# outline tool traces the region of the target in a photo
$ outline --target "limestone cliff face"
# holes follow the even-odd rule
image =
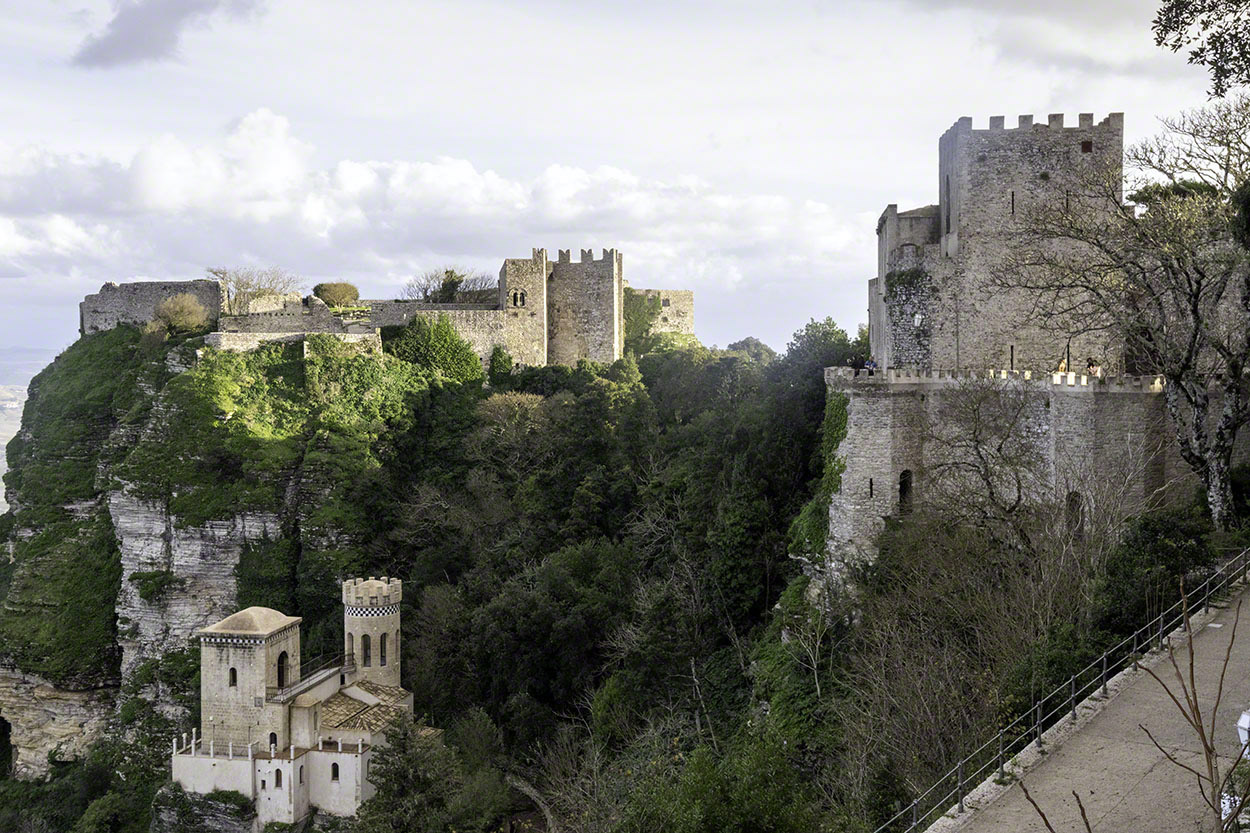
[[[180,527],[162,503],[143,500],[120,488],[109,494],[109,509],[120,551],[122,579],[116,605],[123,682],[143,660],[158,658],[167,652],[186,649],[195,630],[226,616],[237,609],[235,570],[245,545],[280,537],[279,517],[274,513],[244,513],[223,521],[209,521],[198,526]]]
[[[170,783],[161,788],[153,800],[150,833],[252,833],[258,829],[251,803],[243,799],[242,795],[236,793],[213,796],[186,793],[178,784]]]
[[[12,726],[11,740],[15,751],[14,774],[19,778],[40,778],[48,773],[50,757],[55,760],[77,759],[101,733],[113,709],[115,689],[111,686],[84,690],[74,690],[55,685],[37,675],[25,673],[12,668],[0,667],[0,702],[4,717]]]

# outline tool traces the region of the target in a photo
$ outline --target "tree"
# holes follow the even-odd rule
[[[161,325],[169,332],[187,332],[199,329],[208,323],[208,314],[202,303],[192,293],[180,293],[162,300],[156,306],[154,312],[154,320]]]
[[[1164,0],[1153,22],[1156,44],[1177,52],[1189,46],[1189,63],[1206,67],[1211,75],[1211,96],[1223,97],[1231,86],[1250,84],[1250,4],[1244,0]]]
[[[491,300],[498,285],[497,278],[459,266],[450,266],[439,269],[428,270],[412,278],[401,291],[401,298],[427,303],[464,303],[487,302]]]
[[[328,283],[319,283],[313,287],[313,294],[331,307],[345,307],[359,300],[359,291],[353,284],[345,282],[330,282]]]
[[[281,295],[299,291],[303,284],[302,279],[292,273],[278,267],[259,268],[247,267],[228,268],[224,267],[207,268],[208,275],[222,283],[225,293],[225,311],[232,315],[245,314],[251,299],[267,295]]]
[[[1234,441],[1250,415],[1250,251],[1237,244],[1233,232],[1240,212],[1233,196],[1250,173],[1250,96],[1242,95],[1163,121],[1164,132],[1129,149],[1128,202],[1120,199],[1123,185],[1115,168],[1088,167],[1074,170],[1073,189],[1063,201],[1041,202],[1028,211],[1003,269],[993,277],[1001,288],[1026,290],[1034,302],[1030,313],[1050,328],[1067,334],[1098,333],[1115,337],[1125,345],[1125,363],[1166,379],[1165,398],[1183,458],[1206,486],[1213,522],[1226,529],[1232,520],[1230,467]]]
[[[727,350],[745,353],[750,358],[760,364],[765,365],[775,360],[778,354],[771,347],[754,337],[749,337],[728,345]]]

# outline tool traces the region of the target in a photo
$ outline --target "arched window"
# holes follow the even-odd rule
[[[1083,540],[1084,530],[1084,500],[1080,492],[1072,491],[1067,496],[1065,508],[1066,523],[1069,534],[1076,540]]]
[[[304,781],[304,767],[301,765],[298,772],[298,783],[302,784]]]
[[[288,673],[289,659],[287,651],[282,651],[278,657],[277,670],[277,687],[281,689],[286,687],[288,683]]]
[[[526,303],[526,294],[525,290],[514,290],[511,294],[512,305],[515,307],[525,307]]]
[[[399,655],[399,641],[400,635],[398,630],[394,633],[393,650],[398,658]]]
[[[269,736],[269,744],[271,748],[275,748],[277,745],[277,737],[276,733],[271,732]]]
[[[363,634],[361,638],[362,665],[365,667],[371,667],[371,653],[370,636],[367,634]]]
[[[237,670],[233,667],[229,669],[228,678],[228,683],[229,687],[237,687]]]
[[[387,666],[387,642],[388,634],[384,633],[380,635],[379,650],[379,666]]]
[[[909,469],[901,472],[899,479],[899,514],[906,514],[911,512],[913,503],[912,495],[913,489],[913,472]]]
[[[282,770],[277,768],[274,772],[275,789],[280,789],[282,786]]]
[[[354,656],[355,648],[354,635],[348,631],[347,636],[347,653],[349,658]]]
[[[331,768],[331,781],[339,781],[339,763],[332,763]]]

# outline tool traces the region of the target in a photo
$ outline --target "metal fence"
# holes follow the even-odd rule
[[[924,829],[937,820],[953,805],[963,813],[966,795],[992,773],[1006,781],[1005,765],[1010,758],[1041,738],[1044,731],[1067,715],[1076,716],[1078,704],[1098,689],[1105,698],[1109,679],[1131,665],[1135,668],[1143,652],[1166,645],[1172,632],[1183,625],[1187,627],[1183,601],[1178,601],[1145,625],[1108,650],[1064,683],[1034,702],[1029,709],[960,761],[944,775],[878,828],[873,833],[910,833]],[[1206,611],[1214,599],[1221,597],[1231,585],[1246,582],[1250,561],[1250,549],[1242,551],[1210,574],[1196,591],[1187,593],[1190,614]]]

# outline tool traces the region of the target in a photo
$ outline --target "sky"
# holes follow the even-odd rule
[[[107,281],[203,277],[205,267],[278,265],[314,282],[349,279],[368,297],[393,298],[415,273],[454,264],[495,274],[505,257],[528,257],[532,249],[619,248],[626,278],[634,287],[694,289],[696,335],[712,346],[754,335],[780,350],[809,319],[830,316],[851,333],[866,320],[867,282],[875,268],[875,221],[889,202],[908,208],[937,201],[937,137],[962,115],[983,128],[991,115],[1064,114],[1124,112],[1128,142],[1156,133],[1159,118],[1206,102],[1207,76],[1152,42],[1153,3],[1136,0],[753,0],[512,0],[369,0],[6,0],[0,21],[0,347],[63,348],[77,337],[77,302]]]

